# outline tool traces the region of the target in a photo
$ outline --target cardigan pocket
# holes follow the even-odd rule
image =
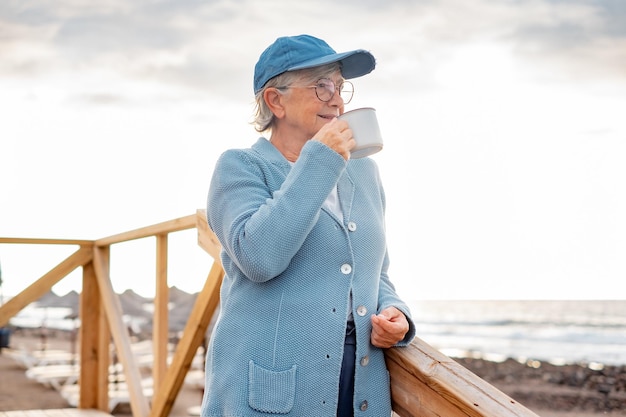
[[[258,411],[267,413],[282,414],[289,413],[293,406],[295,398],[296,372],[296,365],[292,366],[290,370],[276,371],[268,370],[257,365],[251,360],[249,363],[249,379],[248,383],[249,387],[248,399],[250,407]]]

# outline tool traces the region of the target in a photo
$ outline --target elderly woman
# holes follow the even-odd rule
[[[222,244],[221,260],[226,273],[221,290],[221,310],[208,347],[206,366],[206,385],[202,408],[202,417],[239,417],[281,415],[302,417],[359,416],[383,417],[391,414],[389,380],[382,349],[409,344],[415,333],[408,307],[397,295],[387,273],[389,263],[385,234],[385,196],[376,164],[371,158],[350,159],[350,151],[355,144],[349,124],[338,119],[354,92],[348,79],[365,75],[375,68],[375,59],[364,49],[338,54],[322,40],[307,35],[279,38],[262,53],[255,67],[254,84],[257,106],[257,131],[269,133],[269,140],[262,136],[250,149],[228,150],[219,158],[211,183],[208,200],[207,220]]]

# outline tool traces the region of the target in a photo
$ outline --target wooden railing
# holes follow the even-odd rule
[[[0,307],[0,326],[7,324],[11,317],[46,293],[63,278],[78,267],[82,267],[82,290],[80,300],[80,321],[90,326],[81,325],[79,330],[80,350],[79,407],[108,411],[108,384],[109,346],[111,338],[123,367],[129,390],[131,410],[134,417],[165,417],[169,415],[194,357],[204,338],[212,316],[219,302],[219,290],[224,273],[219,260],[220,244],[208,226],[202,209],[195,214],[139,229],[96,240],[38,239],[0,237],[0,243],[17,244],[49,244],[78,245],[79,249],[19,294]],[[420,339],[416,339],[409,347],[387,350],[386,356],[391,378],[392,401],[395,414],[404,417],[444,416],[448,417],[467,416],[537,417],[532,412]],[[142,389],[140,372],[132,354],[129,334],[123,322],[120,302],[112,288],[109,271],[111,245],[148,237],[156,237],[156,282],[153,338],[154,364],[153,368],[154,392],[151,406]],[[169,366],[167,365],[168,303],[167,268],[169,233],[196,228],[198,233],[198,244],[213,257],[214,263],[193,308]]]

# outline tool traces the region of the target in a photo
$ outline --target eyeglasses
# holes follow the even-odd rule
[[[323,78],[318,80],[316,84],[312,86],[305,86],[300,88],[314,88],[318,99],[323,102],[329,102],[334,96],[337,90],[344,104],[348,104],[352,100],[354,93],[354,85],[349,81],[344,81],[337,85],[330,79]],[[286,88],[297,87],[295,86],[288,86],[284,87],[276,87],[279,88]]]

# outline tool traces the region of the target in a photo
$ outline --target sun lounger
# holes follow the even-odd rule
[[[65,350],[38,350],[30,353],[30,355],[36,360],[36,365],[47,365],[68,364],[79,363],[79,355],[69,352]]]
[[[29,369],[35,366],[46,365],[56,365],[78,363],[79,361],[79,356],[63,350],[43,350],[29,351],[23,348],[17,349],[6,349],[3,353],[15,360],[19,365],[25,369]]]
[[[205,375],[204,371],[200,370],[189,370],[186,375],[184,381],[185,386],[201,390],[204,389],[205,383]]]
[[[125,404],[130,404],[130,395],[126,383],[109,383],[109,390],[108,394],[109,398],[109,411],[112,412],[118,405]],[[77,407],[79,402],[79,386],[75,384],[62,387],[60,392],[62,396],[68,403],[71,407]],[[147,378],[142,380],[143,394],[150,400],[154,394],[152,378]]]
[[[78,396],[80,388],[78,384],[72,384],[63,386],[60,391],[61,396],[67,400],[70,404],[76,400]],[[124,382],[118,382],[110,381],[109,384],[109,392],[116,391],[128,391],[128,385]],[[141,381],[142,388],[153,388],[153,378],[146,378]]]
[[[187,414],[190,416],[200,416],[201,414],[201,406],[192,406],[188,408],[187,409]]]
[[[77,364],[75,365],[50,365],[34,366],[26,371],[26,376],[44,385],[52,387],[59,391],[64,386],[74,384],[78,381],[80,368]],[[123,381],[125,377],[123,371],[121,364],[109,365],[109,381]]]
[[[78,379],[79,375],[79,365],[44,365],[42,366],[34,366],[26,371],[26,376],[44,385],[50,386],[58,390],[60,390],[63,385],[75,383]]]

